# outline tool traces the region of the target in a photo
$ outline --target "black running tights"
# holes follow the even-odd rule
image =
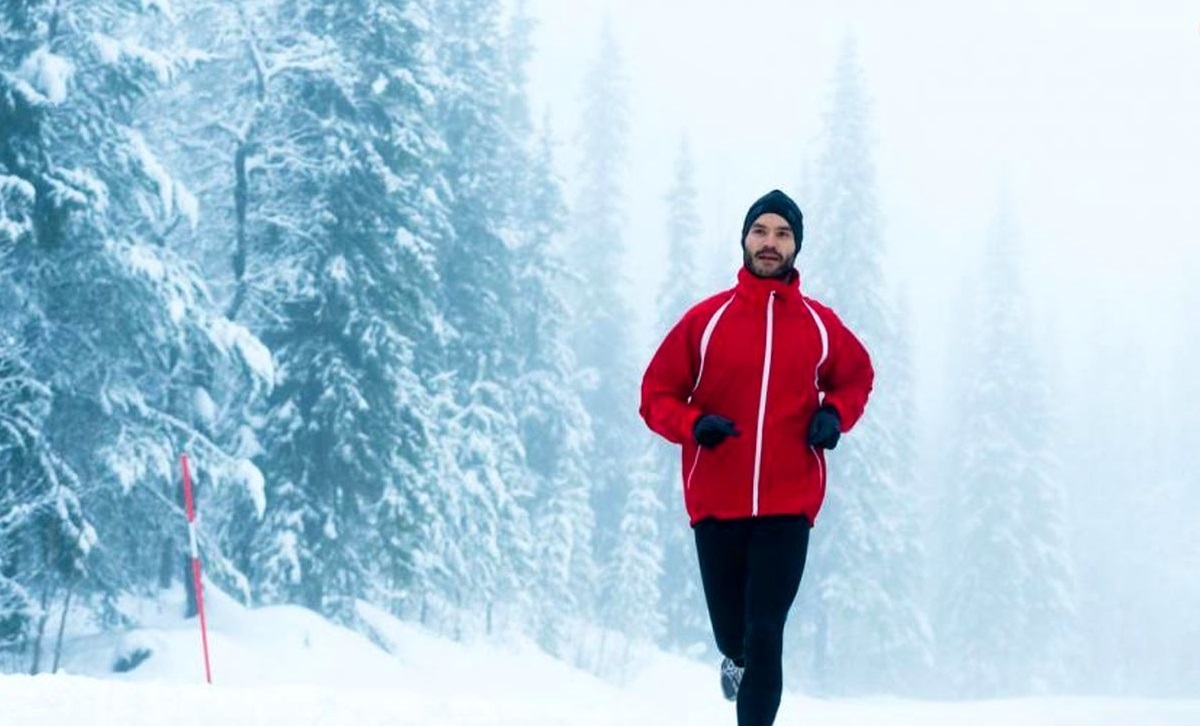
[[[745,669],[737,700],[738,726],[769,726],[774,723],[782,692],[782,647],[784,627],[789,610],[796,596],[806,561],[810,524],[804,516],[772,516],[730,520],[704,519],[694,527],[701,577],[718,651]]]

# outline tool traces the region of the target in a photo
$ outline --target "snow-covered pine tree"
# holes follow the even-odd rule
[[[50,391],[50,406],[41,428],[48,448],[68,473],[58,480],[82,482],[76,491],[85,519],[93,524],[105,556],[92,559],[78,593],[110,595],[152,587],[170,553],[182,549],[176,456],[186,448],[196,455],[205,493],[217,493],[222,480],[254,485],[253,468],[231,456],[202,430],[203,409],[223,380],[270,381],[270,358],[252,335],[216,315],[199,272],[165,244],[172,228],[191,217],[190,195],[169,173],[138,126],[151,99],[174,78],[180,59],[138,42],[171,16],[160,6],[103,1],[85,4],[14,3],[0,10],[0,26],[7,35],[0,51],[0,99],[0,177],[33,203],[27,239],[12,250],[10,261],[19,274],[6,291],[23,301],[14,325],[32,376]],[[202,541],[213,564],[209,572],[231,585],[238,580],[210,537]]]
[[[283,254],[294,251],[294,238],[305,233],[305,223],[321,210],[310,205],[313,178],[319,175],[313,149],[319,148],[320,138],[312,132],[313,116],[297,111],[306,90],[337,72],[345,73],[344,59],[333,51],[333,39],[304,26],[304,5],[277,0],[225,2],[221,0],[183,0],[174,4],[181,20],[175,37],[179,53],[188,59],[171,93],[164,95],[157,110],[154,137],[204,210],[188,243],[208,274],[229,317],[255,324],[265,313],[267,291],[279,284],[281,265],[290,273],[302,263]]]
[[[813,628],[794,628],[794,637],[806,638],[816,685],[825,692],[859,692],[900,687],[930,658],[930,633],[918,599],[922,566],[914,462],[915,442],[910,341],[902,336],[898,310],[889,293],[882,265],[884,250],[872,148],[871,117],[864,82],[851,40],[842,50],[825,119],[825,145],[815,179],[816,196],[805,221],[810,225],[798,262],[805,291],[830,306],[861,339],[872,357],[876,372],[875,386],[864,418],[830,455],[827,502],[814,533],[801,609]]]
[[[710,643],[709,625],[692,535],[682,497],[680,447],[650,434],[648,444],[653,452],[653,486],[660,503],[658,527],[663,553],[662,578],[660,583],[663,613],[666,625],[664,636],[666,645],[673,650],[682,651]],[[664,200],[667,245],[666,258],[669,264],[658,294],[655,337],[658,341],[676,324],[685,312],[706,295],[697,282],[696,259],[702,233],[695,184],[693,159],[687,139],[680,144],[670,188]]]
[[[438,399],[447,406],[438,412],[438,433],[452,457],[445,472],[443,500],[450,515],[447,532],[440,542],[446,549],[438,553],[445,571],[435,584],[442,586],[437,593],[450,608],[440,614],[442,627],[449,627],[459,637],[483,624],[489,633],[494,629],[498,612],[512,605],[530,606],[525,597],[532,567],[533,539],[527,512],[513,493],[528,485],[525,471],[514,463],[522,459],[523,450],[512,410],[511,394],[483,374],[469,390],[465,406],[447,397]]]
[[[1113,692],[1168,696],[1194,694],[1200,667],[1192,656],[1200,645],[1200,627],[1190,615],[1200,607],[1200,584],[1190,575],[1200,567],[1200,536],[1195,525],[1200,513],[1196,484],[1200,478],[1200,456],[1193,442],[1200,418],[1191,403],[1200,399],[1200,383],[1192,372],[1200,361],[1195,345],[1200,294],[1190,282],[1176,289],[1169,278],[1160,281],[1154,326],[1142,324],[1145,319],[1125,296],[1091,301],[1090,327],[1082,332],[1079,360],[1062,382],[1073,403],[1056,444],[1069,487],[1069,540],[1077,571],[1077,602],[1082,658],[1074,670],[1080,684]],[[1192,280],[1185,256],[1177,260],[1181,280]]]
[[[572,626],[590,618],[598,581],[593,556],[594,513],[589,500],[586,457],[591,444],[591,421],[580,400],[578,366],[569,345],[569,313],[563,290],[570,276],[562,249],[566,212],[559,181],[554,177],[552,136],[547,119],[543,125],[524,178],[517,189],[518,244],[514,250],[515,277],[518,292],[514,313],[519,375],[514,388],[514,402],[531,490],[530,516],[536,537],[534,553],[535,631],[545,649],[566,658],[574,641]],[[517,105],[517,113],[522,115],[524,104]]]
[[[1098,300],[1089,327],[1080,333],[1089,343],[1076,365],[1061,380],[1059,390],[1070,404],[1068,420],[1083,424],[1065,426],[1060,439],[1063,470],[1068,473],[1069,498],[1068,537],[1077,566],[1079,623],[1086,651],[1077,673],[1084,683],[1123,693],[1135,688],[1147,671],[1145,655],[1153,638],[1147,630],[1127,627],[1129,622],[1150,622],[1142,607],[1147,591],[1159,592],[1159,573],[1147,573],[1149,562],[1140,535],[1113,537],[1112,532],[1155,527],[1130,514],[1130,507],[1145,497],[1144,487],[1130,487],[1130,481],[1147,482],[1146,456],[1129,457],[1126,450],[1142,450],[1159,437],[1157,432],[1141,427],[1129,427],[1127,421],[1142,420],[1158,407],[1151,392],[1159,376],[1143,374],[1151,366],[1145,346],[1140,343],[1138,326],[1111,324],[1121,311]],[[1137,573],[1137,578],[1115,577],[1114,573]],[[1113,410],[1122,410],[1122,416],[1112,416]]]
[[[600,667],[607,668],[606,658],[616,655],[620,675],[627,675],[631,645],[635,644],[656,643],[662,637],[666,624],[661,603],[660,583],[662,576],[663,545],[658,527],[662,506],[655,492],[655,452],[647,449],[629,481],[621,518],[619,537],[606,572],[605,601],[611,609],[603,615],[609,628],[621,634],[622,650],[616,653],[601,653]]]
[[[438,40],[435,49],[438,67],[442,71],[435,109],[437,127],[448,147],[440,167],[447,183],[447,207],[451,232],[438,249],[438,261],[446,296],[447,316],[456,333],[447,348],[447,367],[460,372],[460,391],[467,390],[483,367],[492,381],[506,381],[513,375],[515,355],[511,306],[517,297],[513,279],[512,253],[514,196],[508,183],[520,177],[523,149],[510,128],[512,98],[518,91],[512,87],[501,27],[501,9],[497,0],[453,0],[439,4],[435,19]]]
[[[896,480],[905,484],[899,494],[907,498],[906,515],[918,518],[895,526],[892,534],[909,539],[896,545],[891,557],[909,557],[915,561],[894,573],[885,573],[891,579],[883,586],[891,601],[893,617],[904,618],[903,622],[879,630],[880,651],[886,654],[882,673],[867,679],[868,686],[888,691],[915,692],[926,686],[935,662],[936,648],[930,613],[933,578],[929,570],[927,539],[922,537],[921,530],[929,520],[927,511],[936,495],[936,486],[918,479],[919,407],[917,401],[912,316],[908,295],[902,291],[896,304],[895,344],[885,348],[891,356],[885,367],[897,385],[882,397],[884,412],[901,417],[905,424],[891,435],[898,456],[893,462]],[[907,598],[897,603],[893,598]]]
[[[439,293],[431,241],[441,233],[445,218],[436,193],[440,186],[433,162],[443,145],[426,120],[431,106],[428,23],[420,3],[313,3],[298,1],[258,6],[259,15],[245,14],[255,71],[277,69],[269,95],[245,97],[237,135],[257,134],[258,142],[246,148],[253,194],[243,197],[236,148],[233,154],[234,194],[224,207],[246,205],[244,267],[235,262],[235,277],[247,316],[272,348],[281,368],[281,382],[271,399],[263,436],[264,468],[271,473],[267,511],[253,550],[259,593],[268,600],[296,601],[345,620],[354,618],[353,601],[364,596],[400,610],[420,583],[426,527],[433,527],[430,489],[436,480],[428,466],[434,404],[426,382],[439,350]],[[264,87],[246,84],[258,95]]]
[[[703,294],[698,285],[695,259],[698,240],[702,233],[695,180],[694,161],[689,142],[684,138],[681,142],[676,156],[671,184],[664,198],[664,218],[666,222],[667,258],[670,262],[668,274],[664,276],[658,294],[657,331],[664,335]]]
[[[449,426],[438,437],[454,450],[454,475],[445,477],[442,486],[458,490],[455,499],[466,509],[448,511],[445,516],[462,534],[451,537],[458,549],[482,532],[491,532],[488,549],[469,549],[452,558],[459,570],[453,574],[449,599],[486,615],[490,629],[497,607],[518,618],[528,614],[528,594],[522,584],[529,581],[533,568],[529,511],[532,488],[527,473],[512,393],[519,374],[520,342],[515,336],[515,307],[519,299],[513,257],[520,233],[516,220],[516,191],[528,165],[528,122],[515,111],[523,95],[520,50],[502,28],[503,7],[494,0],[455,0],[438,4],[434,19],[437,36],[435,54],[441,75],[435,108],[436,125],[448,148],[439,168],[446,181],[446,201],[450,231],[438,248],[438,264],[445,296],[446,317],[453,333],[446,345],[442,368],[454,374],[450,382],[462,415],[438,417]],[[485,593],[476,592],[477,567],[487,571],[494,586]]]
[[[581,165],[570,225],[573,246],[571,257],[580,276],[567,292],[573,302],[572,319],[573,347],[580,366],[591,374],[581,397],[593,423],[594,445],[589,458],[589,478],[597,525],[595,545],[599,562],[610,562],[619,538],[621,512],[642,448],[637,442],[643,430],[637,420],[637,375],[632,345],[632,313],[623,296],[624,210],[622,189],[628,139],[627,81],[616,38],[610,25],[604,24],[598,53],[591,63],[584,85],[584,113],[580,128]],[[601,611],[610,608],[601,592]]]
[[[16,671],[17,667],[12,661],[14,652],[28,642],[36,612],[35,602],[21,576],[19,548],[26,528],[30,526],[29,518],[17,507],[27,496],[16,483],[27,479],[20,471],[25,447],[22,432],[28,429],[40,435],[40,421],[29,421],[29,406],[25,400],[32,398],[21,389],[46,390],[26,375],[27,367],[15,343],[6,332],[0,334],[0,471],[3,478],[0,490],[0,532],[0,671]],[[0,282],[6,290],[13,286],[10,269],[6,263],[7,255],[17,241],[32,235],[33,190],[18,178],[0,175]],[[15,316],[10,306],[0,301],[0,330],[8,331]],[[48,391],[41,398],[49,400]]]
[[[1074,570],[1065,541],[1065,494],[1053,452],[1054,428],[1046,379],[1036,354],[1027,299],[1022,286],[1020,237],[1011,208],[1003,202],[989,233],[976,296],[961,307],[972,319],[973,338],[964,342],[965,355],[958,367],[966,381],[959,415],[954,417],[953,450],[959,453],[950,472],[942,519],[948,525],[938,618],[939,666],[960,695],[997,696],[1026,692],[1049,685],[1046,665],[1062,662],[1063,648],[1070,644],[1075,601]]]
[[[68,611],[70,594],[86,573],[86,559],[97,538],[94,528],[84,517],[78,495],[80,482],[50,447],[42,427],[50,409],[51,391],[33,377],[14,340],[5,332],[0,332],[0,671],[26,670],[35,674],[43,670],[43,640],[46,635],[51,603],[62,590],[66,592],[60,618]],[[0,281],[7,290],[13,282],[3,263],[4,249],[0,241]],[[17,662],[24,655],[28,660]]]
[[[437,127],[448,147],[441,169],[448,185],[448,209],[452,233],[440,248],[438,260],[443,277],[449,321],[456,333],[448,348],[448,367],[462,373],[462,391],[467,389],[482,365],[493,379],[508,382],[514,371],[515,356],[511,306],[516,297],[512,273],[513,198],[511,182],[521,177],[524,159],[521,143],[512,132],[512,98],[521,91],[514,89],[500,22],[500,6],[497,0],[452,0],[439,5],[435,19],[438,38],[436,53],[440,77],[436,108]]]

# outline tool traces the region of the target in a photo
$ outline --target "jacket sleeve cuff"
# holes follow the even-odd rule
[[[847,425],[848,421],[843,408],[838,403],[835,397],[826,395],[823,400],[821,407],[827,407],[831,409],[837,414],[839,422],[839,428],[841,433],[845,433],[850,429]]]
[[[694,440],[694,427],[699,418],[703,416],[703,411],[693,406],[686,407],[686,412],[682,422],[683,426],[681,433],[681,440],[690,441]]]

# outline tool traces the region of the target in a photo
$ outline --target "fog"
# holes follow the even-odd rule
[[[838,4],[505,0],[293,2],[289,0],[0,4],[0,424],[0,671],[55,669],[68,620],[82,636],[126,625],[115,603],[192,582],[197,546],[214,585],[248,604],[298,604],[347,624],[361,600],[455,638],[509,632],[531,635],[546,652],[599,675],[626,673],[634,646],[647,643],[715,667],[717,663],[682,500],[679,456],[638,421],[638,383],[652,348],[685,306],[730,284],[741,259],[737,236],[746,206],[774,186],[789,191],[806,211],[800,266],[806,292],[834,308],[870,349],[876,373],[868,410],[821,467],[824,500],[784,649],[789,689],[820,697],[871,694],[971,699],[1073,692],[1200,697],[1200,407],[1196,230],[1200,221],[1200,11],[1186,4],[974,3]],[[177,460],[194,463],[198,532],[186,535]]]
[[[1038,305],[1050,306],[1069,328],[1095,314],[1098,301],[1115,306],[1125,322],[1151,326],[1145,337],[1158,340],[1176,331],[1160,319],[1196,268],[1200,178],[1200,16],[1189,2],[1158,2],[1151,13],[1135,3],[982,3],[918,2],[898,6],[852,1],[837,7],[752,0],[746,3],[595,1],[561,3],[530,1],[529,10],[539,20],[531,90],[536,107],[547,109],[561,139],[561,168],[569,186],[575,162],[571,143],[579,118],[580,82],[605,17],[612,23],[629,75],[632,134],[627,192],[630,289],[647,291],[670,269],[660,244],[666,224],[661,202],[680,139],[687,137],[695,157],[705,236],[703,255],[720,244],[735,247],[738,225],[750,200],[772,185],[795,189],[818,150],[821,120],[839,46],[849,37],[855,42],[873,102],[877,168],[891,261],[888,274],[911,294],[922,322],[947,302],[962,266],[969,264],[1004,187],[1014,201],[1024,233],[1031,294]]]
[[[693,247],[703,269],[728,269],[696,297],[711,293],[737,269],[737,232],[747,204],[773,186],[792,192],[804,208],[813,166],[819,158],[835,63],[848,43],[854,47],[868,92],[887,284],[907,305],[915,378],[918,482],[938,480],[955,414],[950,373],[959,362],[953,312],[980,279],[983,244],[1003,198],[1016,220],[1012,248],[1039,358],[1045,364],[1054,426],[1043,432],[1062,467],[1073,550],[1080,581],[1082,639],[1093,642],[1119,623],[1141,634],[1113,638],[1122,654],[1090,664],[1099,677],[1090,687],[1195,693],[1195,661],[1180,655],[1179,638],[1200,646],[1190,614],[1200,602],[1197,476],[1196,316],[1200,300],[1191,283],[1200,271],[1200,134],[1200,13],[1192,3],[1073,2],[903,3],[666,2],[533,0],[526,7],[538,20],[530,87],[535,109],[544,110],[558,140],[558,166],[569,191],[577,165],[582,81],[607,21],[622,53],[628,83],[631,130],[625,188],[626,291],[641,319],[639,361],[657,340],[654,295],[674,264],[665,247],[670,215],[663,202],[682,140],[687,139],[694,161],[702,230]],[[810,234],[797,264],[804,274],[807,251],[823,244]]]

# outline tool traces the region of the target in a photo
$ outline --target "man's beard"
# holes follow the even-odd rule
[[[744,266],[753,274],[758,277],[775,279],[788,280],[794,268],[796,254],[794,253],[789,258],[785,258],[774,273],[766,275],[761,274],[755,270],[753,265],[754,261],[754,257],[747,249],[743,248],[743,254]]]

